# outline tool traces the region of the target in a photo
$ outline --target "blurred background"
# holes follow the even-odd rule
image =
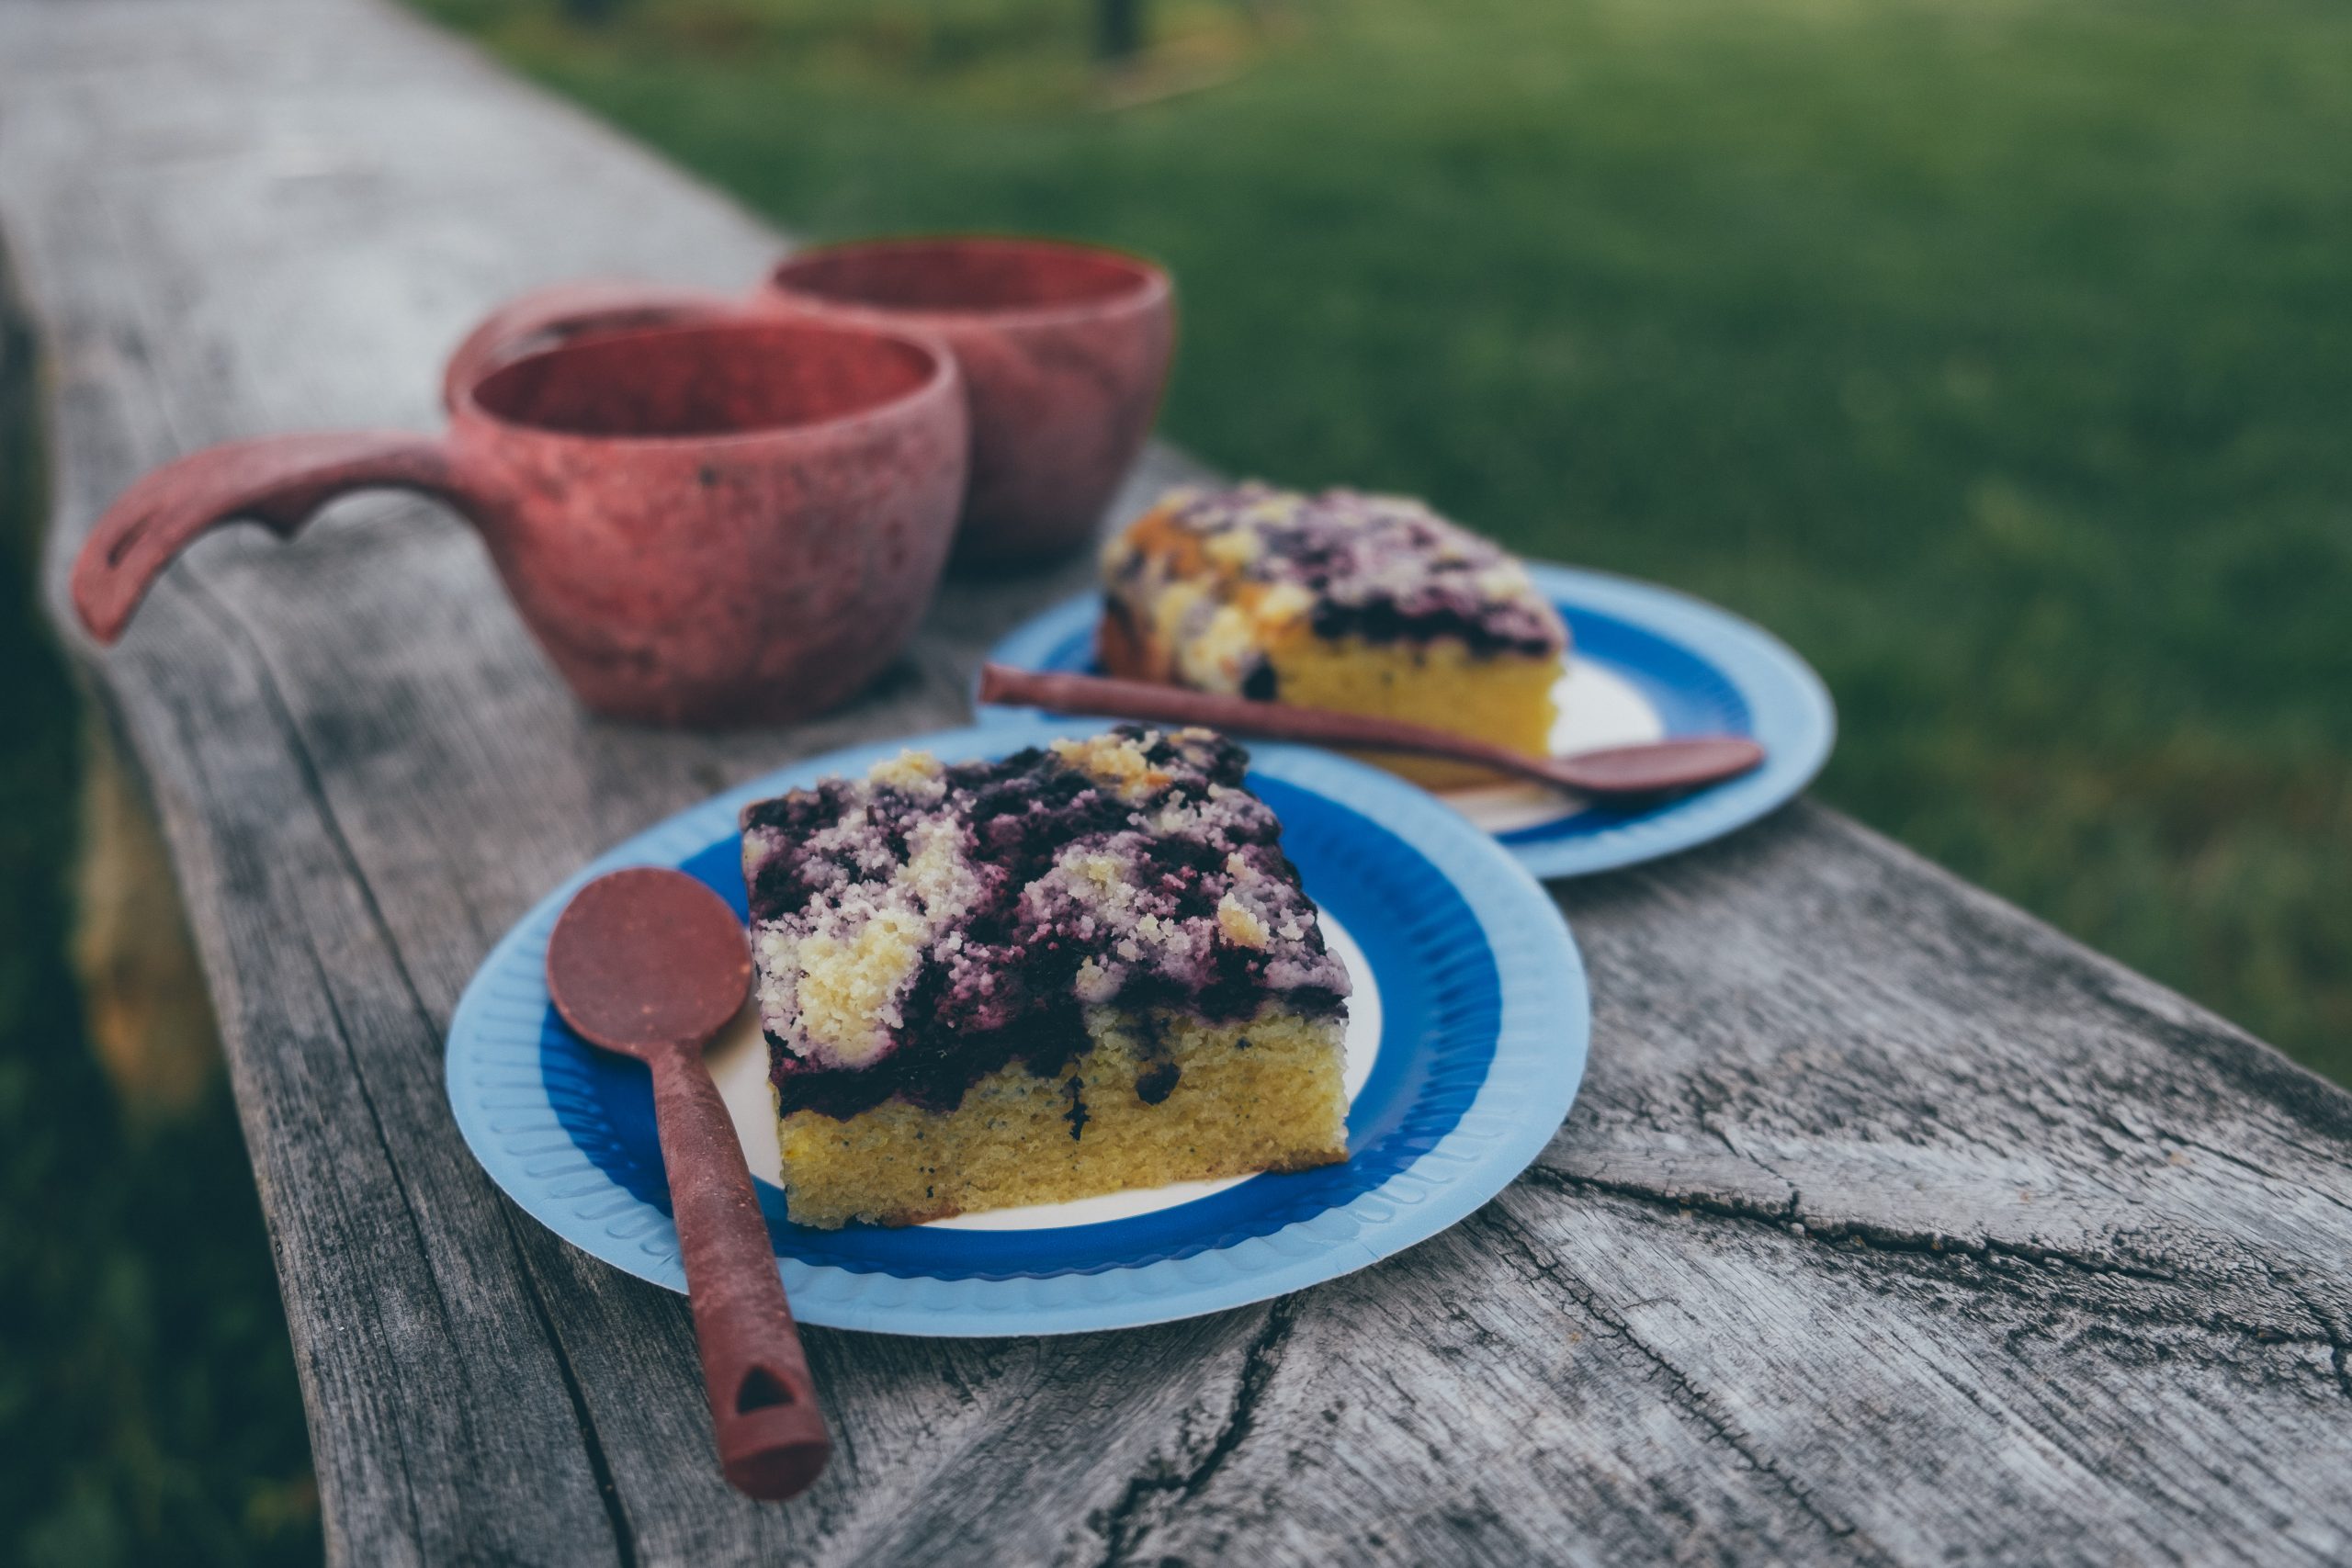
[[[1294,484],[1351,483],[1412,491],[1525,553],[1658,579],[1738,609],[1795,645],[1833,687],[1843,731],[1819,796],[2246,1026],[2324,1074],[2352,1080],[2352,10],[2319,0],[417,0],[424,12],[810,239],[959,227],[1053,231],[1147,250],[1175,269],[1185,324],[1165,432],[1221,468]],[[309,1562],[320,1550],[301,1416],[251,1179],[218,1069],[198,1070],[168,1106],[124,1104],[82,1042],[105,989],[80,990],[69,960],[77,820],[117,808],[105,769],[86,770],[74,687],[35,616],[0,616],[13,736],[0,761],[0,1562]],[[11,599],[26,604],[40,506],[29,344],[17,326],[0,340],[0,498]]]

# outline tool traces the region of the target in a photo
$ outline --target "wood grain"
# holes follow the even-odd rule
[[[715,1472],[684,1303],[573,1254],[497,1195],[464,1152],[442,1098],[440,1040],[460,987],[498,931],[583,857],[662,815],[797,754],[957,720],[977,650],[1084,572],[955,583],[912,653],[859,705],[795,730],[684,738],[583,719],[519,629],[470,534],[429,503],[350,502],[289,547],[244,529],[208,540],[165,579],[119,650],[100,658],[69,630],[157,801],[219,1015],[296,1338],[334,1556],[342,1562],[2331,1562],[2352,1554],[2352,1100],[2226,1025],[1829,812],[1807,806],[1673,863],[1560,888],[1590,964],[1598,1010],[1591,1073],[1569,1123],[1532,1172],[1472,1222],[1396,1260],[1270,1306],[1114,1337],[955,1343],[809,1333],[840,1454],[818,1489],[788,1508],[745,1503]],[[52,615],[74,542],[105,502],[146,467],[214,440],[315,425],[433,425],[437,361],[480,310],[526,286],[594,272],[735,288],[781,243],[711,192],[375,0],[0,0],[0,217],[48,354],[53,452]],[[1184,463],[1159,450],[1123,498],[1129,512]]]

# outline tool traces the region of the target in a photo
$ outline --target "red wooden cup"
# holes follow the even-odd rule
[[[141,479],[99,519],[75,563],[71,590],[82,621],[100,641],[115,641],[154,578],[198,536],[221,522],[252,518],[288,536],[327,502],[356,489],[401,488],[438,496],[474,523],[529,629],[587,706],[617,717],[679,726],[793,720],[825,709],[865,686],[910,638],[943,571],[967,471],[968,424],[959,374],[945,349],[911,333],[809,321],[734,319],[596,337],[522,355],[450,380],[450,428],[437,438],[396,432],[297,434],[229,444],[180,459]]]
[[[1012,562],[1063,555],[1089,538],[1149,432],[1168,372],[1174,335],[1172,286],[1161,267],[1122,252],[1044,240],[966,236],[866,242],[805,250],[781,262],[750,299],[617,280],[557,286],[486,321],[451,364],[452,386],[538,343],[654,322],[734,317],[747,312],[806,316],[917,332],[948,344],[962,367],[970,404],[973,457],[956,554],[965,561]]]

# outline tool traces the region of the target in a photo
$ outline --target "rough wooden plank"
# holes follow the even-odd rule
[[[439,1040],[459,989],[496,932],[583,856],[670,810],[798,753],[958,718],[971,657],[990,635],[1075,579],[957,583],[903,665],[855,709],[789,732],[671,737],[583,721],[527,643],[463,526],[423,502],[352,502],[288,549],[254,534],[211,539],[167,579],[128,642],[91,666],[158,802],[217,1002],[295,1330],[334,1551],[343,1562],[1050,1561],[2324,1561],[2352,1554],[2352,1100],[2211,1018],[1832,815],[1808,807],[1673,863],[1562,889],[1592,966],[1599,1013],[1589,1087],[1541,1168],[1476,1220],[1396,1261],[1277,1304],[1135,1334],[967,1345],[813,1333],[811,1350],[842,1440],[835,1472],[801,1505],[753,1508],[715,1478],[682,1303],[575,1254],[504,1203],[466,1157],[441,1100]],[[215,439],[312,423],[431,424],[436,360],[481,307],[531,282],[591,271],[740,284],[779,243],[721,200],[399,14],[363,0],[88,0],[69,7],[0,0],[0,211],[50,352],[57,485],[51,584],[96,510],[142,467]],[[1125,503],[1177,469],[1162,452]]]

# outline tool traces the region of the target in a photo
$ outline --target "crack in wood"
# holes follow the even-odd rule
[[[1570,1172],[1550,1165],[1531,1166],[1522,1179],[1554,1190],[1599,1192],[1644,1203],[1767,1226],[1792,1237],[1834,1247],[1843,1243],[1866,1252],[1985,1262],[2003,1260],[2066,1268],[2085,1274],[2176,1285],[2188,1283],[2178,1274],[1989,1238],[1974,1242],[1941,1235],[1920,1235],[1852,1222],[1795,1222],[1789,1217],[1800,1212],[1794,1189],[1788,1205],[1774,1209],[1702,1194],[1680,1194]],[[2296,1292],[2295,1298],[2311,1314],[2320,1332],[2296,1332],[2214,1311],[2200,1315],[2166,1314],[2122,1303],[2105,1303],[2109,1314],[2138,1322],[2191,1327],[2247,1339],[2263,1346],[2324,1345],[2330,1347],[2332,1369],[2346,1398],[2352,1398],[2351,1347],[2317,1305]],[[2102,1325],[2087,1331],[2096,1337],[2115,1332]]]
[[[635,1568],[638,1559],[635,1534],[614,1475],[610,1459],[570,1354],[554,1322],[537,1278],[524,1249],[512,1213],[501,1212],[527,1303],[552,1349],[567,1397],[570,1401],[597,1492],[612,1529],[616,1560],[622,1568]]]
[[[1474,1219],[1501,1232],[1504,1241],[1527,1262],[1533,1279],[1549,1280],[1601,1325],[1657,1371],[1668,1381],[1676,1403],[1758,1474],[1768,1479],[1794,1506],[1862,1562],[1892,1564],[1898,1560],[1860,1530],[1858,1525],[1820,1504],[1809,1488],[1762,1450],[1717,1406],[1713,1398],[1668,1356],[1643,1338],[1625,1317],[1555,1260],[1545,1257],[1532,1235],[1498,1203],[1489,1203]]]
[[[395,932],[330,800],[307,739],[286,698],[281,682],[254,633],[200,576],[184,568],[196,596],[210,617],[247,651],[257,688],[293,758],[298,786],[317,813],[322,831],[335,852],[378,939],[381,942],[401,986],[431,1041],[440,1039],[443,1025],[435,1020],[411,974]]]
[[[1096,1568],[1116,1568],[1130,1562],[1146,1535],[1167,1523],[1177,1506],[1200,1495],[1250,1432],[1258,1410],[1279,1371],[1283,1352],[1305,1307],[1303,1294],[1278,1299],[1269,1310],[1267,1320],[1246,1350],[1234,1401],[1218,1431],[1200,1459],[1182,1472],[1158,1472],[1131,1477],[1118,1502],[1089,1523],[1106,1541]],[[1150,1500],[1174,1493],[1176,1501],[1147,1519],[1140,1517]]]
[[[392,1161],[380,1114],[364,1083],[347,1026],[329,984],[319,953],[306,940],[306,949],[345,1062],[350,1066],[354,1089],[385,1154],[388,1171],[400,1206],[421,1249],[425,1245],[420,1219],[404,1179]],[[401,1457],[400,1485],[410,1514],[412,1530],[421,1534],[422,1514],[416,1503],[405,1435],[396,1421],[387,1425]],[[436,1273],[431,1277],[434,1298],[442,1316],[445,1334],[450,1325],[449,1307]],[[379,1337],[390,1337],[379,1314],[376,1325]]]
[[[2319,1325],[2322,1337],[2330,1348],[2330,1365],[2339,1391],[2348,1400],[2352,1400],[2352,1347],[2339,1329],[2335,1320],[2318,1303],[2298,1288],[2289,1292]]]
[[[2001,1257],[2036,1264],[2059,1265],[2091,1274],[2110,1275],[2164,1283],[2180,1283],[2178,1273],[2136,1264],[2088,1257],[2063,1249],[1984,1236],[1970,1238],[1937,1232],[1908,1232],[1863,1221],[1804,1214],[1800,1205],[1800,1190],[1792,1184],[1789,1198],[1781,1205],[1767,1207],[1710,1193],[1673,1190],[1572,1172],[1554,1165],[1539,1163],[1529,1168],[1522,1178],[1555,1190],[1599,1191],[1644,1202],[1768,1225],[1790,1235],[1828,1245],[1848,1241],[1875,1251],[1930,1256]]]

